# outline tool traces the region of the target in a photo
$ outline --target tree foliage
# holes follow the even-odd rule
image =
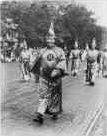
[[[55,25],[55,32],[57,37],[63,39],[69,48],[72,48],[72,44],[73,44],[75,39],[78,39],[80,48],[84,48],[86,43],[88,42],[90,44],[93,37],[96,37],[98,45],[98,49],[101,45],[101,42],[103,30],[102,27],[96,25],[96,21],[93,17],[92,19],[93,12],[89,11],[84,7],[77,5],[73,4],[69,4],[65,5],[62,3],[41,2],[33,2],[32,4],[29,2],[17,2],[15,1],[9,2],[4,1],[1,5],[1,18],[4,22],[7,16],[14,19],[14,22],[18,23],[20,28],[20,33],[24,34],[24,35],[28,42],[30,46],[39,46],[44,45],[44,40],[46,35],[47,35],[51,20],[54,19]]]

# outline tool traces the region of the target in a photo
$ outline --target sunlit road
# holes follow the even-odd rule
[[[5,73],[5,79],[3,75],[2,82],[2,103],[1,107],[2,113],[2,135],[5,136],[57,136],[55,135],[62,136],[67,136],[65,135],[72,136],[82,136],[88,125],[92,117],[95,113],[96,111],[105,100],[105,96],[107,85],[107,79],[103,78],[101,78],[97,79],[96,84],[94,87],[89,86],[85,84],[84,79],[84,75],[83,71],[80,72],[78,77],[73,77],[69,76],[64,78],[63,81],[63,111],[62,115],[60,115],[58,120],[53,122],[50,118],[46,118],[44,122],[44,125],[40,126],[32,121],[33,116],[36,109],[38,105],[38,99],[37,86],[33,81],[27,82],[20,80],[20,77],[19,64],[13,64],[15,63],[12,64],[3,64],[2,68],[3,66],[2,74]]]

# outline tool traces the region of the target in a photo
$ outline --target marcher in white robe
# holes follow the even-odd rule
[[[102,63],[102,73],[103,77],[107,77],[107,44],[106,47],[104,49],[102,57],[103,58]]]
[[[75,41],[74,49],[70,51],[72,52],[70,53],[71,67],[71,75],[76,76],[78,73],[79,68],[80,56],[80,50],[78,48],[78,43],[79,42]]]
[[[69,63],[69,51],[65,45],[64,49],[66,61],[66,68],[68,71]]]
[[[27,44],[25,43],[23,43],[23,50],[21,51],[20,58],[21,65],[22,75],[22,79],[23,77],[26,81],[30,79],[30,69],[29,65],[30,59],[30,53],[28,49],[27,48]],[[24,42],[25,42],[25,41],[24,40]]]
[[[90,85],[94,85],[95,83],[96,77],[97,75],[98,65],[97,61],[99,56],[99,51],[95,49],[96,45],[96,42],[95,38],[94,38],[90,47],[91,48],[87,50],[86,58],[87,62],[86,77],[86,82],[89,82]]]
[[[64,51],[59,47],[58,47],[54,44],[55,40],[55,36],[53,28],[53,24],[52,23],[49,30],[49,34],[46,38],[47,43],[47,47],[44,48],[40,50],[38,57],[37,56],[31,64],[31,67],[33,63],[32,72],[36,73],[37,71],[39,74],[39,96],[40,96],[38,109],[37,110],[37,114],[34,120],[35,121],[41,123],[43,123],[44,116],[47,114],[51,114],[53,119],[57,119],[57,115],[62,111],[62,82],[61,78],[64,73],[66,68],[65,57]]]

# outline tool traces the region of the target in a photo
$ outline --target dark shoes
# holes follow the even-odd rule
[[[90,81],[89,78],[86,77],[86,80],[84,81],[89,82]]]
[[[50,112],[47,108],[46,113],[46,114],[50,116],[52,120],[57,120],[58,118],[58,114],[56,113]]]
[[[44,121],[43,117],[44,116],[39,113],[38,112],[36,116],[33,120],[33,122],[36,122],[40,124],[41,125],[42,125]],[[58,114],[52,113],[47,110],[47,114],[51,116],[51,119],[55,121],[56,120],[58,119]]]
[[[44,118],[43,120],[43,115],[42,115],[38,113],[36,117],[36,118],[33,119],[34,122],[38,122],[39,124],[43,124]]]
[[[51,119],[55,121],[56,120],[58,119],[58,115],[56,114],[54,114]]]
[[[75,71],[72,75],[75,77],[77,74]]]
[[[93,86],[96,84],[94,82],[90,82],[90,85]]]

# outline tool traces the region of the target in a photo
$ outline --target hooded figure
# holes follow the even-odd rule
[[[74,76],[78,74],[79,64],[81,52],[80,51],[78,48],[78,42],[76,39],[74,46],[74,48],[75,49],[71,50],[70,56],[71,62],[71,74]]]
[[[69,61],[69,49],[68,51],[67,46],[65,46],[64,49],[66,60],[66,68],[68,71]]]
[[[44,116],[47,114],[51,115],[53,119],[56,119],[59,112],[60,113],[62,110],[62,96],[61,98],[62,92],[62,82],[61,78],[64,74],[66,66],[65,59],[65,55],[63,50],[55,45],[55,34],[54,32],[53,21],[50,26],[48,34],[46,37],[47,47],[42,48],[39,53],[38,57],[35,58],[31,65],[33,64],[33,69],[37,69],[37,65],[39,60],[39,70],[38,68],[39,74],[39,105],[37,111],[37,113],[35,119],[32,120],[38,122],[43,124]]]
[[[55,35],[53,23],[52,21],[47,35],[46,38],[47,43],[55,43]]]
[[[107,77],[107,44],[106,44],[103,51],[102,56],[103,56],[102,59],[103,57],[102,66],[102,75],[105,77]]]
[[[84,50],[88,51],[89,50],[89,46],[87,42],[86,45],[86,49]]]
[[[87,50],[86,58],[87,62],[86,78],[86,82],[89,82],[90,85],[94,85],[95,84],[95,80],[97,75],[98,65],[98,61],[97,63],[98,59],[98,58],[100,54],[98,51],[98,50],[95,49],[96,45],[96,40],[97,39],[93,38],[92,43],[90,47],[91,48]]]
[[[93,38],[91,46],[91,48],[93,51],[96,47],[96,40],[97,39]]]
[[[22,41],[21,46],[23,46],[23,49],[20,54],[21,70],[22,72],[22,78],[26,80],[26,81],[30,79],[30,69],[29,65],[30,59],[30,53],[28,49],[27,44],[25,40],[23,40],[23,43]]]

